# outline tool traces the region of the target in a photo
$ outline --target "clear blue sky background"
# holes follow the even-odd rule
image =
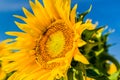
[[[97,20],[99,22],[99,26],[108,25],[108,31],[109,29],[113,29],[116,31],[109,36],[109,42],[107,43],[116,43],[116,45],[115,45],[111,47],[110,46],[109,52],[114,56],[120,61],[120,0],[72,0],[72,5],[76,3],[78,4],[78,8],[77,11],[81,13],[82,12],[83,12],[88,9],[91,4],[92,4],[93,7],[91,12],[85,17],[88,18],[92,19],[92,20],[94,24]],[[14,23],[15,19],[16,20],[18,21],[19,20],[15,18],[14,19],[13,14],[23,15],[22,9],[21,9],[23,6],[30,10],[29,1],[30,0],[0,0],[0,41],[5,39],[7,38],[11,38],[11,37],[4,34],[5,31],[20,31]]]

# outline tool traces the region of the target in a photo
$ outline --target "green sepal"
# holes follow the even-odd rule
[[[109,35],[112,33],[110,32],[108,32],[102,36],[101,39],[104,43],[106,43]]]
[[[71,63],[71,69],[70,67],[67,73],[68,79],[69,80],[83,80],[83,76],[86,76],[85,65],[79,62],[75,61],[74,62],[74,58]]]
[[[92,7],[92,5],[90,5],[89,9],[86,11],[80,14],[78,14],[77,23],[79,21],[83,21],[84,17],[91,11]]]
[[[90,39],[91,41],[93,34],[98,33],[96,32],[104,27],[101,27],[93,30],[87,30],[87,29],[83,31],[82,35],[82,39],[87,42],[89,42]]]
[[[83,80],[83,75],[86,76],[85,68],[84,64],[83,64],[79,62],[78,63],[75,68],[75,78],[78,80]]]

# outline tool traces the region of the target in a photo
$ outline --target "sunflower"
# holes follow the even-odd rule
[[[0,43],[0,58],[5,56],[9,55],[10,51],[9,53],[9,50],[7,50],[6,43],[10,41],[12,41],[8,39],[6,40],[5,40],[1,42]],[[3,69],[2,71],[2,67],[3,65],[1,59],[0,62],[0,80],[3,80],[5,77],[6,75],[6,73]],[[8,61],[4,62],[4,63],[8,63],[6,62]],[[5,53],[6,53],[6,54],[5,55]]]
[[[1,60],[0,62],[0,79],[3,79],[4,78],[6,74],[5,73],[2,69],[1,66],[2,68]],[[4,50],[3,46],[4,48],[4,43],[1,42],[0,45],[0,59],[3,55],[3,48]]]
[[[76,15],[77,3],[71,10],[71,0],[43,0],[43,5],[37,0],[35,0],[35,2],[30,1],[30,5],[32,9],[33,13],[29,11],[25,8],[23,6],[23,11],[25,15],[25,17],[17,15],[14,15],[15,17],[20,19],[24,21],[24,23],[20,23],[15,21],[16,25],[23,31],[21,32],[7,32],[5,33],[14,36],[18,36],[13,41],[8,43],[7,46],[13,53],[5,57],[1,58],[1,60],[8,60],[11,62],[10,63],[3,66],[3,70],[4,70],[8,73],[9,73],[13,71],[15,72],[7,79],[10,80],[49,80],[60,79],[61,77],[65,77],[66,79],[66,74],[68,69],[70,66],[72,60],[74,57],[74,60],[87,64],[89,63],[85,57],[80,53],[78,47],[80,47],[87,43],[83,41],[80,36],[85,29],[89,27],[89,23],[84,24],[83,25],[81,21],[77,22],[75,21]]]

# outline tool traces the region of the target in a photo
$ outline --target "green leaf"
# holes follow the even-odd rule
[[[109,78],[107,76],[99,74],[95,71],[92,69],[86,69],[87,78],[88,77],[93,78],[96,80],[109,80]]]
[[[73,69],[74,68],[69,68],[67,73],[68,79],[69,80],[74,80],[73,77],[73,72],[74,74]]]
[[[101,77],[97,77],[96,80],[108,80],[110,79],[106,76],[99,76]]]
[[[75,70],[75,78],[78,80],[83,80],[83,75],[86,76],[85,65],[79,62],[78,63],[74,68]]]
[[[99,76],[99,74],[92,69],[86,69],[86,75],[91,78],[95,78]]]
[[[120,70],[110,76],[109,79],[112,80],[118,80],[118,77],[120,73]]]
[[[70,67],[67,73],[68,79],[69,80],[83,80],[83,74],[85,74],[85,65],[79,62],[75,61],[74,62],[74,58],[71,63],[71,69]]]
[[[83,80],[83,78],[82,71],[80,70],[76,70],[75,74],[75,78],[78,80]]]

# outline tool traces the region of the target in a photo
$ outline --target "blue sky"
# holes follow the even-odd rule
[[[115,45],[111,47],[110,46],[109,52],[114,56],[120,61],[120,54],[119,56],[120,52],[120,0],[113,0],[115,1],[111,0],[72,0],[72,5],[76,3],[78,4],[78,8],[77,11],[81,13],[82,12],[83,12],[88,9],[91,4],[92,4],[93,7],[91,12],[85,17],[87,19],[88,18],[92,19],[93,23],[97,22],[95,21],[99,22],[99,26],[108,25],[108,30],[113,29],[116,31],[109,36],[109,42],[107,43],[116,43],[116,45]],[[13,14],[23,15],[22,9],[21,9],[23,6],[27,8],[28,9],[30,9],[29,2],[29,0],[1,0],[0,3],[0,41],[6,39],[6,38],[10,38],[10,36],[5,35],[4,32],[7,31],[20,31],[14,23],[15,19],[16,20],[18,21],[19,20],[15,18],[14,19]]]

